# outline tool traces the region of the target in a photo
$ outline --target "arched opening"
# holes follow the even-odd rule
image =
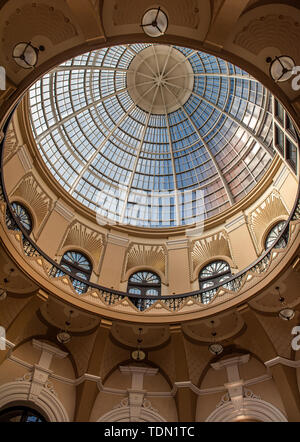
[[[142,311],[146,309],[156,301],[152,299],[146,299],[143,297],[150,296],[160,296],[161,292],[161,280],[159,276],[155,273],[145,270],[147,271],[139,271],[131,275],[128,282],[128,294],[136,295],[140,295],[142,298],[131,298],[131,300],[138,309]]]
[[[280,221],[274,225],[269,231],[266,237],[265,242],[265,248],[266,250],[273,246],[273,245],[281,234],[284,229],[285,229],[286,225],[286,221]],[[277,244],[273,247],[276,248],[285,248],[287,245],[288,239],[288,235],[283,235],[285,236],[281,237]]]
[[[92,271],[92,265],[89,259],[85,255],[78,251],[74,250],[65,252],[61,259],[60,265],[65,269],[73,275],[70,278],[75,289],[79,294],[85,293],[87,290],[87,284],[76,279],[78,277],[89,282]],[[58,271],[55,276],[58,277],[63,275],[63,271]]]
[[[36,410],[32,408],[25,406],[16,406],[12,407],[6,408],[0,412],[0,422],[47,422],[46,418],[40,413]]]
[[[202,294],[202,303],[209,303],[216,291],[216,289],[213,289],[214,286],[219,283],[227,280],[231,275],[231,269],[229,265],[226,261],[222,260],[217,260],[211,262],[202,268],[199,273],[199,288],[201,289],[212,288],[212,289]],[[229,282],[226,286],[230,291],[231,285]]]

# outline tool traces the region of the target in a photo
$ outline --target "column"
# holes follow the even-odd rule
[[[119,289],[121,278],[122,280],[122,273],[125,256],[128,247],[129,241],[126,237],[124,237],[111,233],[107,234],[107,243],[104,255],[100,273],[99,284],[109,288]]]
[[[80,422],[88,422],[95,401],[99,391],[96,381],[86,380],[77,387],[76,396],[75,421]],[[112,324],[110,321],[102,319],[98,329],[88,366],[88,374],[96,376],[99,376],[106,344]]]
[[[144,378],[145,375],[149,376],[153,376],[158,373],[158,369],[145,367],[129,366],[120,366],[119,368],[122,374],[132,374],[132,382],[131,389],[128,389],[128,403],[130,410],[130,421],[135,422],[140,421],[140,417],[141,411],[143,405],[146,392],[143,388]]]
[[[169,294],[179,294],[191,291],[190,278],[189,251],[189,241],[186,239],[180,239],[178,240],[167,241],[168,257],[169,290]]]
[[[174,356],[176,378],[176,382],[181,382],[190,381],[187,359],[184,342],[184,337],[180,325],[170,326],[171,340],[171,346]],[[177,409],[179,422],[194,422],[195,420],[197,397],[194,392],[193,393],[189,387],[178,388],[175,398]]]

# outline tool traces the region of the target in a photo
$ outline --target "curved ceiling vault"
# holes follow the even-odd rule
[[[122,224],[154,228],[190,225],[220,213],[240,200],[257,184],[270,164],[275,153],[272,147],[272,124],[271,95],[259,82],[237,66],[211,55],[187,48],[160,44],[129,44],[92,51],[69,60],[45,75],[30,88],[29,97],[32,126],[39,152],[54,177],[72,197],[98,213],[99,218]]]

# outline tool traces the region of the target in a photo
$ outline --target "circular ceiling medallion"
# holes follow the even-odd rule
[[[175,111],[185,104],[189,98],[193,90],[194,82],[194,76],[193,69],[188,59],[178,50],[172,46],[166,45],[151,45],[138,53],[131,62],[127,74],[127,86],[131,97],[135,104],[148,113],[159,114],[167,114]]]

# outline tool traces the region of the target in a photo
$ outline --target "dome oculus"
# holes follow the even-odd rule
[[[48,73],[31,87],[29,97],[32,127],[38,149],[45,163],[55,178],[73,198],[96,212],[99,223],[115,223],[154,228],[191,225],[209,218],[232,206],[247,194],[263,176],[274,155],[272,125],[272,96],[259,82],[236,66],[212,55],[183,47],[155,44],[131,44],[92,51],[69,60]]]

